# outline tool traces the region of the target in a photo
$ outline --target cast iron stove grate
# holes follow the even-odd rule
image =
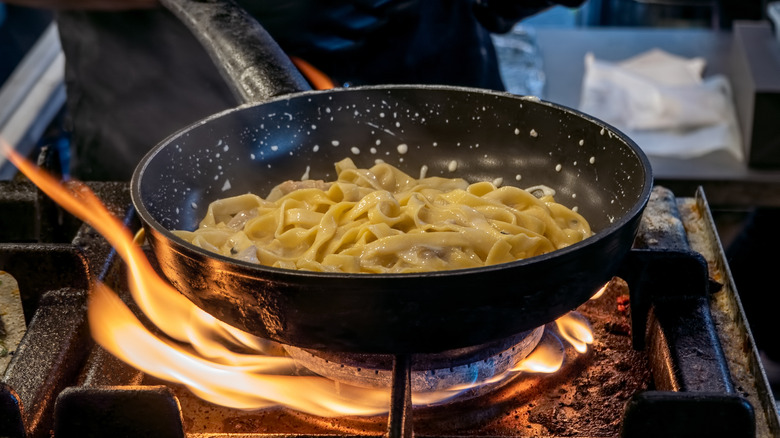
[[[172,386],[153,381],[96,346],[90,338],[85,310],[89,280],[94,277],[116,286],[124,283],[123,265],[113,262],[112,250],[101,237],[66,214],[27,181],[0,182],[0,240],[0,269],[10,272],[18,282],[28,329],[0,383],[0,435],[13,437],[130,436],[184,437],[188,419],[183,419],[180,398]],[[630,283],[633,347],[647,359],[645,375],[653,378],[626,402],[614,434],[627,437],[662,436],[718,436],[749,437],[778,432],[777,417],[762,369],[756,363],[748,373],[757,386],[746,388],[741,376],[732,376],[729,358],[720,341],[724,330],[710,315],[711,292],[730,282],[728,276],[715,283],[708,273],[708,262],[697,252],[691,250],[674,195],[657,187],[642,222],[640,233],[620,275]],[[410,357],[400,356],[395,359],[393,397],[383,430],[360,433],[349,429],[341,435],[406,437],[414,434],[444,436],[448,433],[425,430],[426,415],[409,406]],[[88,184],[117,216],[128,215],[127,225],[139,227],[132,218],[127,183],[90,183]],[[473,431],[458,430],[450,435],[499,435],[489,422],[478,421]],[[474,403],[474,407],[494,414],[500,404],[491,401],[505,394]],[[577,428],[553,427],[550,421],[545,433],[576,437]],[[756,354],[749,331],[743,326],[747,356]],[[300,433],[294,428],[281,436],[319,436],[323,433]],[[541,405],[555,407],[555,403],[528,401],[528,406]],[[544,422],[539,410],[528,409],[537,421]],[[266,436],[256,431],[245,430],[242,436]],[[517,433],[505,436],[530,436],[517,425]],[[708,213],[702,192],[696,198]],[[213,432],[204,436],[237,436]]]

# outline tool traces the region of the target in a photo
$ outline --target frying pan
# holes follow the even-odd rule
[[[245,331],[292,346],[336,352],[406,354],[433,353],[479,345],[515,335],[551,321],[580,305],[612,277],[632,243],[653,183],[649,162],[634,142],[607,124],[574,110],[534,98],[478,89],[446,86],[387,85],[313,91],[263,29],[237,5],[220,0],[162,0],[165,5],[194,31],[245,105],[211,116],[175,133],[152,149],[138,165],[131,182],[133,200],[161,269],[173,286],[208,313]],[[332,179],[335,161],[351,157],[359,167],[371,167],[378,158],[417,176],[426,165],[428,176],[461,177],[469,181],[487,180],[522,186],[546,185],[557,190],[556,201],[577,209],[590,223],[596,235],[569,247],[534,258],[480,268],[412,274],[352,274],[307,272],[272,268],[226,258],[195,247],[172,235],[171,229],[196,229],[211,200],[251,192],[264,196],[274,185],[289,179]]]

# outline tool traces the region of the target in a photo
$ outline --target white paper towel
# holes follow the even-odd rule
[[[726,77],[719,75],[701,78],[706,64],[703,58],[682,58],[658,49],[654,49],[618,63],[597,60],[592,53],[586,54],[580,110],[603,120],[621,130],[636,142],[648,155],[683,158],[693,158],[719,150],[728,150],[738,161],[743,159],[741,142],[734,109],[730,85]]]

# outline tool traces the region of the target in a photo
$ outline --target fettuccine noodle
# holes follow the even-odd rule
[[[559,249],[580,241],[592,234],[588,223],[581,215],[555,202],[548,189],[538,197],[527,190],[509,186],[497,187],[489,182],[469,183],[463,179],[434,177],[415,179],[390,164],[380,163],[369,169],[358,169],[350,158],[336,163],[337,180],[333,182],[307,180],[295,182],[289,181],[275,187],[265,199],[251,193],[218,200],[210,204],[207,214],[196,231],[174,231],[176,235],[197,246],[225,256],[286,269],[359,273],[402,273],[459,269],[497,264],[531,257]]]

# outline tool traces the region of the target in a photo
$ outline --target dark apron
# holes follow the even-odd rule
[[[208,115],[236,106],[236,102],[204,51],[188,30],[164,9],[121,12],[61,12],[57,18],[66,60],[66,83],[68,96],[67,125],[72,141],[71,175],[82,180],[128,180],[137,162],[154,145],[179,129]],[[469,1],[397,1],[401,6],[384,11],[344,10],[320,1],[310,3],[305,11],[291,6],[278,11],[259,10],[251,4],[243,6],[254,13],[287,52],[305,59],[328,74],[340,85],[419,83],[461,85],[503,90],[490,34],[474,19]]]

